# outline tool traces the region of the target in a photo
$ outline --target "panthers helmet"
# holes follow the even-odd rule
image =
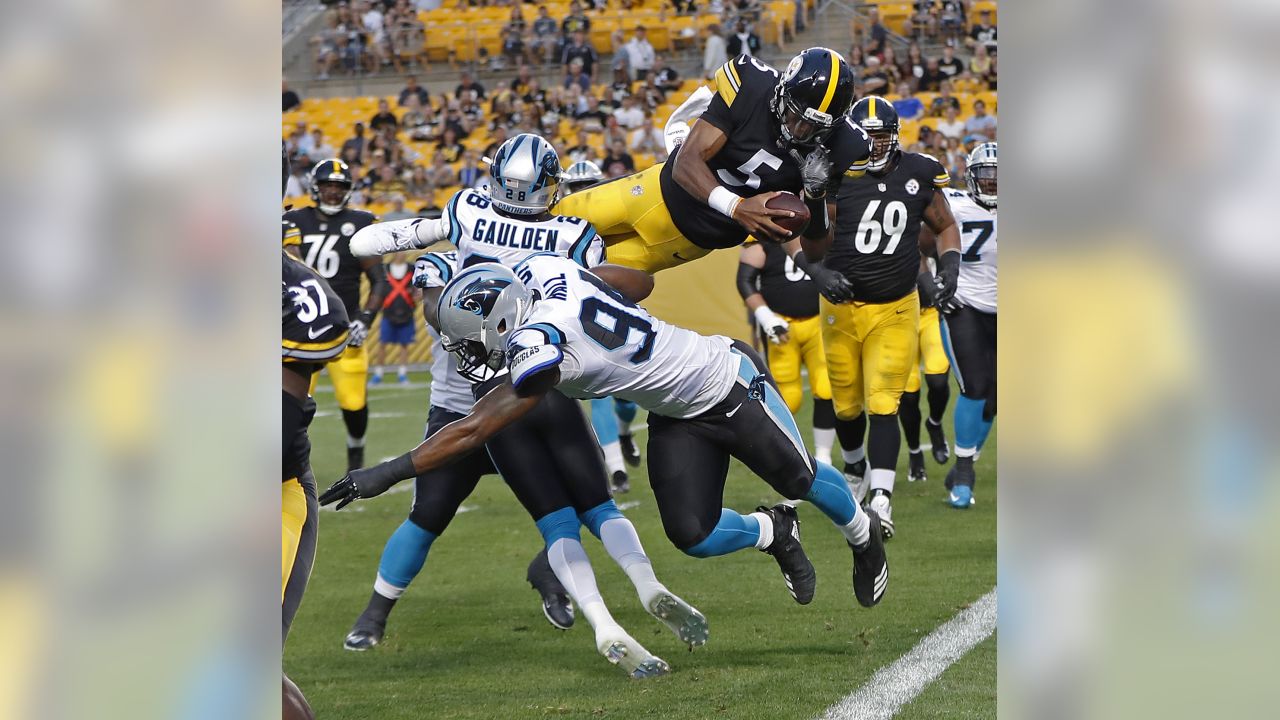
[[[457,357],[459,374],[477,382],[493,377],[505,368],[507,340],[532,308],[532,295],[512,270],[498,263],[481,263],[466,269],[446,285],[437,303],[442,346]]]
[[[332,158],[317,163],[311,171],[310,196],[321,213],[332,215],[341,212],[348,204],[354,188],[354,181],[348,165],[340,159]]]
[[[859,100],[854,106],[850,114],[852,119],[870,136],[873,144],[868,169],[874,172],[882,171],[892,160],[899,149],[899,141],[900,119],[898,113],[890,102],[879,96],[868,96]]]
[[[791,61],[781,76],[770,105],[781,126],[782,137],[788,143],[801,146],[810,146],[820,142],[831,132],[853,102],[855,93],[855,78],[852,70],[840,54],[828,48],[815,47],[804,50]]]
[[[597,164],[591,161],[585,160],[574,163],[561,176],[565,196],[587,188],[604,180],[605,176]]]
[[[997,142],[986,142],[976,146],[968,156],[965,173],[966,183],[972,196],[977,203],[989,209],[997,208]]]
[[[557,152],[547,140],[535,134],[521,133],[501,144],[497,150],[490,166],[491,185],[490,192],[493,204],[499,210],[516,215],[535,215],[543,213],[555,202],[559,186],[561,166]]]

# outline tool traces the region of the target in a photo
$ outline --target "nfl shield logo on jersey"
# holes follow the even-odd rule
[[[884,192],[888,189],[885,183],[879,183],[878,185],[878,189],[880,192]]]
[[[919,189],[919,182],[913,178],[908,180],[905,186],[906,191],[911,195],[916,195]]]

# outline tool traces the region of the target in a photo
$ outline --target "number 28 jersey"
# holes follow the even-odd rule
[[[989,210],[975,202],[969,194],[958,190],[949,189],[944,192],[961,233],[961,263],[957,286],[956,299],[963,305],[988,313],[997,313],[997,216],[995,211]]]
[[[610,396],[632,401],[658,415],[687,419],[707,411],[726,396],[734,384],[740,362],[727,337],[701,335],[654,318],[642,308],[629,302],[595,275],[561,256],[537,253],[514,268],[517,275],[537,297],[531,315],[510,337],[507,350],[510,375],[516,387],[541,370],[558,365],[561,377],[557,388],[570,397],[587,398]]]

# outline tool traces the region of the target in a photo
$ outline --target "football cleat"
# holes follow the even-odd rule
[[[843,473],[846,481],[850,488],[856,502],[860,504],[867,494],[868,488],[868,482],[865,477],[867,464],[865,458],[854,463],[846,463]]]
[[[932,447],[931,452],[934,459],[937,464],[946,464],[950,457],[949,447],[942,424],[935,425],[931,419],[926,419],[924,424],[929,436]]]
[[[347,457],[348,461],[347,472],[349,473],[355,470],[361,469],[364,465],[364,447],[348,447],[347,452]]]
[[[664,591],[659,593],[650,600],[647,607],[648,612],[665,625],[683,642],[687,644],[691,650],[705,644],[709,637],[709,628],[706,618],[694,607],[668,591]]]
[[[367,651],[380,643],[385,633],[385,620],[379,621],[362,614],[357,620],[345,638],[343,646],[345,650],[356,651]]]
[[[813,600],[816,584],[816,571],[805,553],[800,541],[799,520],[794,508],[780,503],[770,508],[761,505],[757,510],[770,516],[773,521],[773,539],[771,544],[762,551],[773,556],[780,568],[789,591],[798,604],[808,604]]]
[[[544,547],[529,565],[526,578],[541,597],[543,614],[552,626],[561,630],[568,630],[574,625],[575,619],[574,609],[567,592],[550,567]]]
[[[973,488],[976,481],[976,475],[974,467],[974,457],[957,457],[955,464],[948,476],[949,490],[950,490],[949,503],[953,507],[960,509],[965,509],[974,504],[973,493]]]
[[[880,601],[887,587],[889,574],[882,530],[882,522],[877,512],[873,510],[866,510],[870,525],[870,537],[867,543],[859,547],[850,546],[853,552],[853,584],[855,596],[860,604],[866,607],[872,607]]]
[[[908,480],[911,482],[923,482],[927,481],[927,474],[923,452],[918,451],[916,452],[909,452],[909,461]]]
[[[872,490],[871,498],[865,506],[868,512],[874,511],[879,518],[883,536],[885,540],[891,539],[895,533],[895,526],[892,520],[892,510],[889,496],[882,490]]]
[[[964,485],[957,485],[950,491],[949,498],[949,503],[953,508],[960,509],[967,509],[974,504],[974,500],[971,487]]]
[[[633,440],[633,435],[629,434],[620,434],[618,438],[625,462],[633,467],[639,466],[641,459],[641,455]]]
[[[641,679],[670,674],[670,667],[664,660],[651,654],[642,645],[623,630],[620,626],[614,625],[599,629],[596,634],[597,650],[611,663],[620,667],[633,679]]]
[[[612,474],[611,481],[611,487],[613,494],[624,494],[630,491],[629,475],[624,471],[616,471]]]

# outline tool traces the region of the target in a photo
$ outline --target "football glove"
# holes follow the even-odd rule
[[[850,302],[854,299],[853,287],[845,277],[840,273],[825,267],[822,263],[811,263],[806,267],[806,271],[814,281],[823,297],[833,304],[840,304]]]
[[[369,331],[374,315],[371,311],[365,310],[360,313],[357,319],[350,323],[348,332],[349,336],[348,345],[352,347],[361,347],[367,339]]]
[[[319,498],[320,506],[326,506],[338,502],[335,510],[339,510],[355,500],[375,497],[385,492],[400,481],[415,475],[411,455],[407,453],[397,458],[371,467],[352,471],[330,486]]]
[[[799,165],[805,196],[810,199],[816,199],[825,197],[830,179],[831,163],[827,150],[819,143],[811,152],[803,156],[794,148],[790,152]]]
[[[787,340],[787,333],[790,325],[786,320],[776,314],[766,305],[762,305],[754,311],[756,322],[771,342],[776,345],[784,344]]]
[[[919,292],[921,308],[934,307],[936,304],[937,286],[935,282],[934,275],[930,272],[926,271],[920,273],[917,278],[917,287]]]
[[[937,306],[945,312],[953,312],[957,307],[953,301],[957,286],[960,263],[960,253],[957,249],[944,252],[939,258],[937,266],[937,274],[934,280],[936,291],[934,299]]]

